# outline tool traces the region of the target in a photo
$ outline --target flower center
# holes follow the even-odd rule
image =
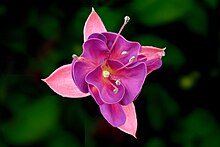
[[[108,78],[110,76],[110,72],[106,70],[104,70],[103,69],[102,74],[104,78]]]

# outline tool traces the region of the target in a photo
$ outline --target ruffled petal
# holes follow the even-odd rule
[[[86,93],[90,92],[88,90],[88,85],[85,80],[86,75],[90,72],[95,69],[95,66],[93,64],[89,64],[89,63],[82,60],[78,60],[80,61],[73,62],[72,67],[73,65],[72,72],[72,76],[74,80],[74,81],[77,86],[82,92]]]
[[[101,99],[97,88],[95,86],[91,85],[89,85],[88,89],[89,87],[89,92],[91,95],[95,100],[98,105],[100,105],[104,104],[104,103]]]
[[[89,39],[93,39],[91,38],[95,39],[99,39],[106,43],[107,43],[107,38],[102,34],[98,33],[94,33],[92,34],[87,38]]]
[[[91,39],[90,39],[83,44],[83,53],[81,57],[83,57],[90,62],[96,65],[100,65],[104,60],[107,56],[109,54],[109,50],[106,44],[106,43],[99,39],[95,39],[93,38]]]
[[[87,40],[90,35],[94,33],[98,33],[107,32],[105,27],[101,19],[92,7],[92,10],[90,14],[85,23],[84,29],[83,33],[84,31],[84,43]]]
[[[122,126],[118,127],[118,128],[126,133],[127,133],[135,137],[136,138],[137,125],[137,121],[135,107],[133,103],[128,104],[130,105],[122,106],[122,108],[124,111],[126,116],[126,120],[124,124]]]
[[[45,79],[42,79],[53,91],[60,95],[64,97],[75,98],[79,98],[84,97],[89,95],[90,94],[86,92],[86,93],[81,92],[78,87],[74,84],[71,73],[72,69],[72,65],[70,64],[66,64],[68,65],[64,65],[54,71],[50,76]]]
[[[112,49],[110,59],[117,60],[124,64],[127,64],[131,59],[134,63],[137,59],[137,56],[141,48],[141,45],[137,42],[135,42],[127,41],[123,36],[119,35],[118,39],[115,44],[113,48]],[[108,33],[101,33],[104,34],[106,36],[107,40],[107,44],[110,50],[111,48],[113,43],[116,38],[117,34],[113,33],[112,33],[106,32]]]
[[[99,93],[101,100],[105,103],[109,104],[113,104],[118,102],[123,98],[125,91],[125,89],[123,85],[117,85],[116,86],[115,81],[111,80],[108,78],[104,78],[102,74],[102,70],[101,66],[99,66],[93,71],[88,74],[86,78],[86,82],[96,87]]]
[[[160,68],[162,65],[162,60],[160,59],[156,59],[152,62],[153,61],[149,62],[147,60],[146,64],[147,68],[147,74],[148,74],[155,70]]]
[[[126,120],[125,112],[124,111],[121,105],[119,104],[104,104],[99,106],[100,108],[100,110],[105,119],[113,126],[116,127],[118,127],[124,124]]]
[[[125,89],[125,94],[123,98],[120,102],[120,104],[124,105],[128,105],[129,104],[133,101],[134,101],[137,96],[140,92],[143,85],[146,77],[147,71],[145,63],[141,62],[143,63],[138,63],[130,67],[126,67],[117,72],[119,78],[120,78],[122,85],[124,85]]]

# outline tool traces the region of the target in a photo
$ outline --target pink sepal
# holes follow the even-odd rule
[[[84,31],[84,43],[87,40],[90,35],[94,33],[98,33],[107,32],[105,27],[101,19],[97,13],[95,11],[93,7],[92,10],[90,14],[85,23],[84,29],[83,33]]]
[[[64,97],[73,98],[80,98],[85,97],[91,94],[87,93],[85,93],[81,92],[75,84],[72,78],[71,69],[72,71],[72,65],[70,64],[66,64],[68,65],[64,65],[55,70],[50,76],[45,79],[42,79],[53,91],[60,95]]]
[[[137,121],[135,107],[133,103],[128,104],[130,105],[123,106],[122,104],[122,107],[124,111],[126,116],[126,120],[124,124],[122,126],[118,127],[118,128],[126,133],[131,135],[136,138],[137,125]]]

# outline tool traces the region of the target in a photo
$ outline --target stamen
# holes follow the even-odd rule
[[[120,84],[121,86],[121,81],[120,80],[116,80],[115,83],[115,84],[119,86]]]
[[[110,52],[112,50],[115,44],[118,39],[118,38],[126,24],[129,22],[130,18],[129,16],[125,16],[124,19],[124,23],[120,29],[112,45],[110,49]]]
[[[164,51],[166,48],[167,47],[163,48],[163,53],[162,51],[161,56],[165,56],[165,52]]]
[[[118,88],[115,88],[113,91],[115,94],[118,93]]]
[[[78,56],[75,54],[72,55],[73,60],[78,60]]]
[[[123,51],[121,54],[121,55],[125,55],[129,53],[127,51]]]
[[[118,93],[119,89],[115,86],[118,84],[114,85],[114,83],[113,83],[109,80],[105,80],[114,88],[113,91],[115,94]]]
[[[145,62],[148,58],[145,56],[139,60],[144,61],[145,59]]]
[[[129,60],[129,62],[133,62],[133,61],[135,58],[135,56],[132,56]]]
[[[132,62],[133,61],[129,62],[121,67],[115,70],[116,71],[118,71],[126,67],[132,63]]]

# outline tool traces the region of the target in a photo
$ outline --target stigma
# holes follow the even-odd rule
[[[108,78],[110,76],[110,72],[106,70],[104,70],[103,69],[102,74],[104,78]]]

